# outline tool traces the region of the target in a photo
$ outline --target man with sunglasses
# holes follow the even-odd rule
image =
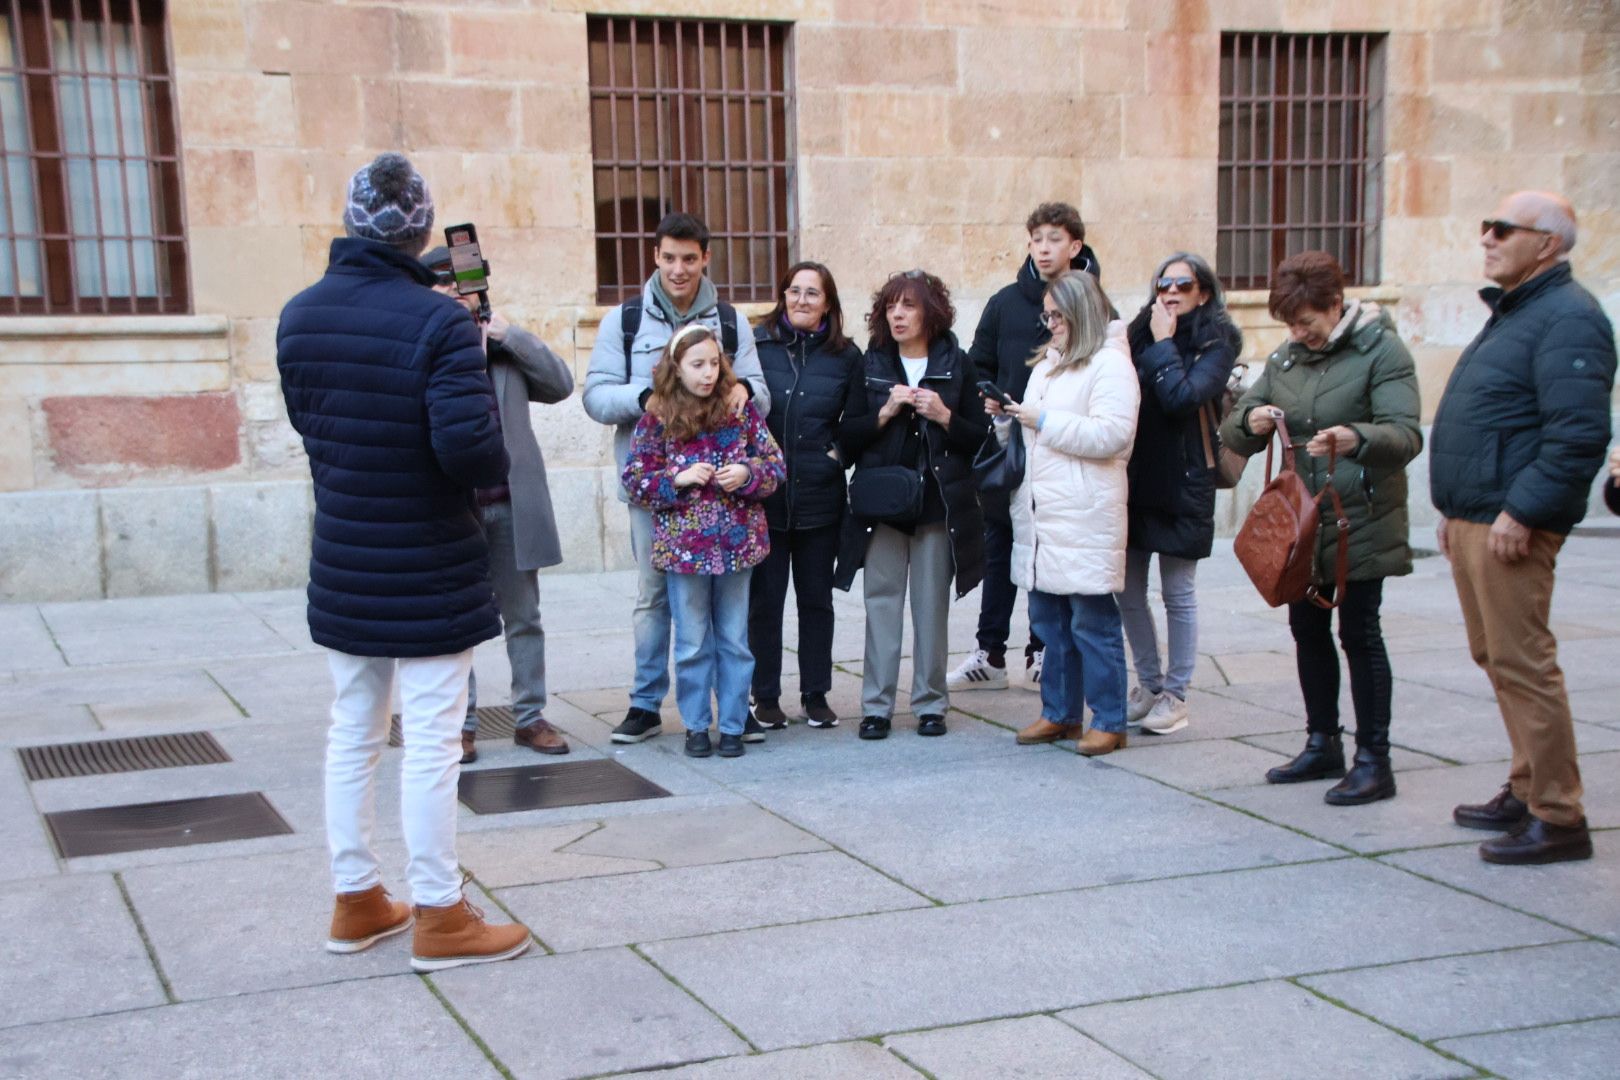
[[[1430,442],[1430,493],[1442,516],[1437,532],[1439,548],[1450,560],[1474,659],[1491,679],[1513,751],[1508,781],[1489,802],[1455,808],[1457,825],[1504,833],[1480,845],[1480,857],[1493,863],[1536,864],[1591,857],[1570,706],[1548,619],[1557,555],[1570,529],[1584,517],[1591,488],[1608,446],[1616,353],[1612,326],[1593,296],[1574,281],[1568,257],[1576,242],[1576,216],[1568,201],[1555,194],[1529,191],[1510,195],[1481,227],[1485,275],[1496,284],[1480,292],[1492,315],[1458,359],[1435,415]]]

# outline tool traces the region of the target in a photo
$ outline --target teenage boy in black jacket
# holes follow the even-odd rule
[[[1021,400],[1029,377],[1028,359],[1051,336],[1040,319],[1046,283],[1069,269],[1085,270],[1100,278],[1100,267],[1092,250],[1085,243],[1085,227],[1078,211],[1066,202],[1046,202],[1037,207],[1026,221],[1030,251],[1015,281],[994,294],[984,309],[969,352],[981,379],[990,380],[1015,400]],[[981,492],[979,498],[984,513],[985,566],[976,649],[947,677],[949,692],[1002,689],[1009,685],[1005,655],[1016,591],[1010,580],[1012,532],[1007,494]],[[1031,628],[1025,663],[1025,686],[1038,691],[1044,647]]]

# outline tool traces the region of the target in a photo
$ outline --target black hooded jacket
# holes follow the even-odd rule
[[[1134,446],[1129,463],[1128,547],[1186,559],[1202,559],[1210,554],[1214,532],[1215,476],[1205,449],[1206,430],[1213,450],[1219,423],[1211,408],[1224,390],[1242,346],[1241,332],[1223,314],[1217,315],[1208,302],[1178,321],[1174,336],[1155,343],[1150,327],[1151,300],[1132,321],[1127,336],[1141,386],[1141,402]]]

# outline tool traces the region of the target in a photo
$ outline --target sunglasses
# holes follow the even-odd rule
[[[904,278],[912,280],[922,280],[927,277],[927,273],[921,269],[911,269],[913,270],[899,271],[890,274],[888,280],[893,280],[897,278]]]
[[[1197,282],[1195,278],[1190,276],[1182,276],[1170,277],[1159,277],[1156,282],[1156,291],[1162,293],[1174,290],[1183,294],[1193,292],[1197,287]]]
[[[1481,225],[1481,234],[1489,233],[1498,241],[1506,240],[1514,231],[1523,231],[1546,235],[1550,234],[1548,230],[1497,219],[1485,219]]]

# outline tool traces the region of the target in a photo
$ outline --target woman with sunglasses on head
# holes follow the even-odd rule
[[[1289,605],[1289,617],[1307,720],[1307,742],[1302,754],[1265,774],[1269,783],[1288,783],[1344,777],[1323,796],[1330,805],[1356,805],[1394,797],[1397,788],[1389,760],[1392,675],[1379,615],[1384,578],[1412,572],[1405,467],[1422,449],[1419,394],[1414,364],[1389,315],[1374,304],[1345,299],[1345,272],[1326,251],[1306,251],[1287,258],[1273,271],[1268,311],[1287,326],[1290,339],[1271,354],[1260,376],[1235,406],[1220,430],[1223,443],[1239,454],[1252,455],[1266,448],[1281,418],[1296,448],[1296,470],[1314,495],[1330,481],[1340,496],[1349,526],[1347,582],[1342,596],[1334,595],[1338,528],[1329,511],[1322,516],[1314,576],[1323,597],[1338,604],[1339,639],[1347,660],[1356,721],[1354,764],[1347,774],[1339,724],[1340,668],[1332,637],[1332,611],[1307,600]]]
[[[1125,586],[1117,599],[1135,663],[1137,682],[1127,698],[1127,718],[1150,734],[1169,734],[1188,726],[1187,691],[1197,656],[1197,607],[1195,589],[1197,562],[1211,553],[1214,531],[1217,406],[1242,347],[1242,337],[1225,309],[1223,288],[1205,259],[1182,251],[1161,263],[1151,282],[1152,296],[1129,326],[1129,342],[1140,385],[1141,402],[1134,446],[1129,465],[1129,526]],[[1161,663],[1154,617],[1147,600],[1150,560],[1157,554],[1168,636],[1168,662]]]
[[[1019,732],[1016,741],[1025,745],[1077,738],[1079,754],[1098,757],[1126,746],[1126,668],[1120,613],[1114,596],[1124,586],[1127,531],[1127,467],[1137,425],[1139,390],[1124,333],[1097,281],[1090,273],[1069,271],[1047,285],[1042,317],[1051,337],[1028,361],[1033,369],[1021,404],[986,400],[986,410],[996,417],[996,437],[1005,443],[1011,431],[1008,416],[1024,426],[1027,458],[1023,481],[1011,497],[1013,531],[1012,580],[1027,591],[1031,621],[1045,646],[1039,719]],[[1094,714],[1090,731],[1082,730],[1086,705]]]
[[[956,313],[943,281],[919,269],[896,274],[876,293],[867,323],[871,340],[863,362],[852,373],[838,440],[842,460],[855,463],[835,583],[847,591],[862,568],[866,621],[860,738],[883,739],[889,734],[898,681],[906,593],[909,585],[914,640],[911,706],[920,736],[946,734],[947,686],[947,620],[953,577],[958,598],[979,585],[983,569],[983,528],[970,466],[988,428],[976,388],[976,370],[951,331]]]
[[[826,697],[831,688],[834,617],[832,586],[846,499],[844,471],[834,446],[852,372],[862,365],[862,351],[847,339],[836,283],[830,271],[821,263],[806,261],[791,265],[781,279],[776,307],[755,331],[756,346],[772,402],[766,421],[787,462],[787,479],[764,503],[771,538],[770,552],[751,582],[748,635],[755,662],[752,690],[757,724],[770,731],[787,726],[787,715],[781,708],[782,620],[790,574],[795,592],[799,631],[798,659],[800,699],[811,727],[831,728],[839,722]]]

